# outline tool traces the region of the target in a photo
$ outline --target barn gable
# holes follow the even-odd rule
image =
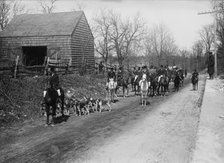
[[[94,38],[92,34],[91,30],[89,26],[86,18],[85,15],[82,15],[82,16],[74,31],[73,32],[71,42],[72,57],[75,58],[79,58],[77,59],[73,59],[72,62],[73,65],[76,65],[76,67],[80,67],[83,65],[87,66],[87,70],[91,70],[93,69],[95,64],[94,55]]]
[[[1,31],[0,37],[21,37],[30,36],[28,37],[35,36],[44,36],[55,35],[53,36],[60,35],[71,35],[74,30],[74,29],[79,21],[80,17],[84,14],[82,11],[78,11],[74,12],[64,12],[60,13],[44,14],[24,14],[16,16],[10,23],[6,29],[2,32]]]
[[[32,14],[30,15],[26,14],[20,15],[14,18],[10,23],[6,29],[0,33],[0,58],[5,58],[5,57],[14,59],[18,54],[20,57],[20,64],[29,66],[27,65],[43,64],[44,58],[48,57],[52,58],[63,59],[72,59],[72,66],[78,68],[82,65],[76,63],[82,62],[80,60],[80,51],[74,51],[72,47],[76,47],[76,50],[81,50],[85,49],[84,52],[85,58],[89,64],[94,64],[94,50],[92,50],[94,47],[93,37],[84,13],[83,11],[77,11],[75,12],[54,13],[50,14]],[[88,44],[91,44],[86,46],[86,40],[91,36],[90,40]],[[89,47],[91,47],[91,53],[88,51]],[[76,34],[77,38],[73,38]],[[74,42],[73,40],[77,40]]]

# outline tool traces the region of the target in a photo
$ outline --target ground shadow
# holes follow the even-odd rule
[[[148,100],[146,103],[146,105],[150,105],[151,104]],[[139,105],[142,105],[142,102],[140,100]]]
[[[111,103],[116,103],[120,100],[116,99]]]
[[[63,122],[66,122],[69,118],[71,116],[66,115],[62,116],[56,117],[54,122],[56,123],[54,124],[59,124]]]

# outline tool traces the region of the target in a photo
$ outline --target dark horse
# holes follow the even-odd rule
[[[125,71],[123,71],[123,74],[122,72],[118,78],[117,85],[117,89],[119,89],[119,87],[122,87],[123,95],[124,98],[125,96],[125,89],[127,92],[127,97],[129,93],[129,90],[128,85],[131,84],[131,75],[132,77],[131,72]]]
[[[154,96],[157,95],[158,80],[158,76],[155,74],[153,74],[150,78],[150,83],[151,83],[149,88],[150,96]]]
[[[60,88],[57,90],[54,88],[51,87],[45,90],[44,91],[44,101],[47,117],[46,123],[48,126],[49,122],[49,117],[52,113],[52,120],[51,123],[54,124],[55,122],[56,115],[56,111],[57,109],[61,110],[62,117],[64,114],[64,92],[62,88]],[[50,108],[52,108],[52,112],[51,112]]]
[[[135,75],[134,80],[134,89],[135,95],[140,95],[140,88],[139,83],[141,79],[141,75]]]
[[[178,93],[179,90],[181,79],[178,73],[176,73],[174,80],[174,91],[177,91]]]
[[[162,75],[159,77],[158,84],[157,93],[164,96],[165,94],[168,90],[169,80],[168,76],[164,75]]]

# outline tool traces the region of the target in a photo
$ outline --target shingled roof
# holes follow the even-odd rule
[[[12,19],[12,20],[9,24],[5,30],[0,33],[0,37],[7,37],[28,36],[39,36],[60,35],[71,35],[79,21],[79,20],[84,13],[83,11],[76,11],[74,12],[63,12],[59,13],[43,14],[25,14],[19,15]]]

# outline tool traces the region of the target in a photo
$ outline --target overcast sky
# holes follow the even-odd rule
[[[85,13],[89,22],[100,9],[112,9],[120,13],[125,16],[130,16],[134,15],[139,12],[149,26],[160,23],[166,24],[174,36],[177,44],[180,48],[185,48],[190,49],[193,44],[198,38],[198,32],[204,25],[212,23],[213,19],[212,15],[207,14],[205,15],[198,15],[198,12],[210,10],[211,4],[209,0],[196,0],[198,1],[190,0],[60,0],[57,4],[56,12],[57,11],[61,12],[66,11],[70,11],[75,8],[75,1],[79,1],[84,7]],[[32,9],[36,13],[38,3],[35,4],[35,1],[29,0],[31,1],[25,0],[28,5],[32,4]]]

